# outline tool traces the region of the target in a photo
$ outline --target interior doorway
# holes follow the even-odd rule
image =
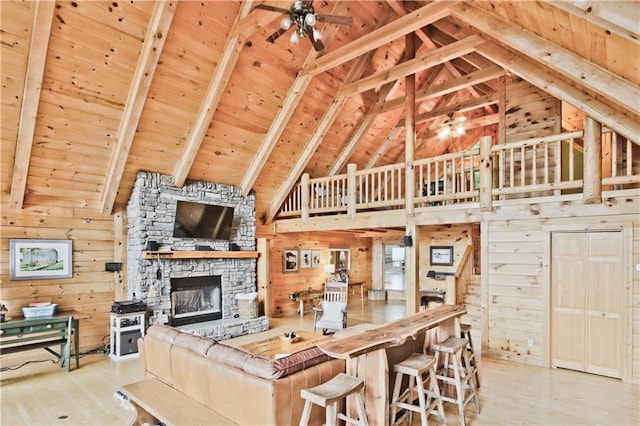
[[[624,286],[623,237],[622,232],[614,231],[600,231],[596,232],[553,232],[552,237],[551,305],[552,362],[553,366],[618,378],[622,378],[623,354],[623,332]]]
[[[406,290],[405,271],[405,248],[398,244],[384,244],[384,290],[389,291],[399,291],[403,292]]]

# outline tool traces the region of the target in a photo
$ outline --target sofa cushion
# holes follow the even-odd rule
[[[307,368],[332,359],[317,347],[313,347],[276,360],[274,362],[275,371],[274,374],[274,378],[284,377]]]
[[[204,356],[212,346],[217,344],[217,341],[209,338],[187,333],[182,333],[176,337],[173,343],[174,345],[179,346]]]
[[[177,336],[183,334],[181,331],[172,327],[165,325],[154,324],[147,329],[146,334],[153,336],[159,340],[164,342],[173,343]]]

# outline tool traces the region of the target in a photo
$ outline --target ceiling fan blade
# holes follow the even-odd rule
[[[308,8],[312,6],[313,0],[303,0],[302,3],[304,6]]]
[[[349,16],[327,15],[323,15],[319,14],[318,16],[317,14],[317,20],[321,22],[334,23],[338,24],[351,25],[353,21],[353,18]]]
[[[305,31],[315,50],[317,51],[321,51],[324,49],[324,45],[321,40],[317,40],[314,38],[313,31],[311,27],[309,27]]]
[[[287,30],[280,28],[275,32],[269,36],[268,36],[266,40],[271,43],[275,43],[276,40],[283,34],[287,31]]]
[[[290,10],[282,8],[268,5],[264,4],[257,4],[254,9],[259,9],[287,14],[288,14]]]

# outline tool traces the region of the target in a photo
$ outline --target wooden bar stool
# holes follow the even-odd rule
[[[312,388],[301,390],[301,397],[306,400],[300,422],[300,426],[307,426],[311,412],[311,404],[315,404],[325,408],[326,426],[336,426],[338,418],[354,425],[364,426],[368,425],[363,401],[360,391],[364,385],[364,380],[342,373],[340,373],[328,381]],[[354,419],[338,412],[338,403],[349,395],[353,395],[355,398],[358,419]]]
[[[412,412],[420,413],[422,426],[427,426],[428,414],[434,414],[440,417],[442,424],[446,424],[444,409],[436,378],[436,357],[426,354],[414,353],[409,358],[393,366],[396,375],[390,411],[390,425],[397,425],[406,415],[407,425],[412,425]],[[401,395],[400,392],[404,375],[408,376],[409,380],[408,387]],[[414,384],[417,388],[419,405],[414,405]],[[398,408],[407,410],[396,419]],[[430,382],[425,388],[426,381]]]
[[[472,400],[474,401],[475,409],[476,414],[480,412],[473,376],[468,372],[464,365],[469,365],[468,353],[466,349],[468,344],[468,340],[459,337],[450,336],[444,342],[434,345],[436,361],[440,362],[440,354],[442,354],[444,359],[441,369],[437,370],[436,378],[442,387],[440,388],[441,398],[443,401],[457,404],[460,418],[460,425],[466,425],[464,411],[465,406]],[[455,397],[450,397],[446,396],[447,385],[454,385],[456,393]]]
[[[467,347],[468,356],[469,362],[469,366],[465,365],[470,374],[474,377],[476,388],[480,388],[480,383],[477,363],[474,350],[471,334],[471,324],[460,324],[461,333],[461,337],[467,339],[469,343]]]

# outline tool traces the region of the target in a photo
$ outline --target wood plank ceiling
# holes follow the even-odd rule
[[[472,147],[481,134],[498,134],[498,103],[505,78],[524,78],[566,102],[566,126],[575,126],[583,112],[629,136],[638,134],[640,86],[637,1],[601,2],[512,1],[314,1],[317,13],[353,16],[353,25],[320,24],[326,50],[316,53],[307,39],[291,45],[286,34],[271,44],[265,39],[279,27],[283,14],[253,8],[260,2],[218,1],[111,1],[1,2],[2,125],[2,194],[11,209],[42,205],[90,208],[108,214],[125,206],[139,169],[173,175],[179,187],[189,178],[239,186],[245,194],[255,190],[259,223],[269,223],[275,216],[280,204],[304,171],[315,177],[342,173],[351,162],[360,169],[399,162],[404,160],[405,75],[416,74],[416,159]],[[449,113],[467,117],[468,134],[458,139],[440,140],[436,134]],[[407,35],[415,32],[415,58],[405,51]],[[292,2],[268,1],[269,5],[288,8]]]

